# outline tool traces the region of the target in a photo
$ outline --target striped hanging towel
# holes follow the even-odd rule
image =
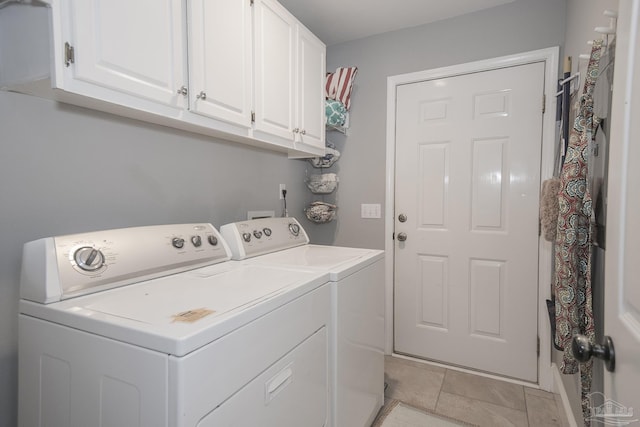
[[[350,99],[353,86],[353,82],[358,71],[357,67],[340,67],[333,73],[328,73],[326,77],[326,84],[325,88],[326,92],[326,98],[340,101],[345,106],[346,110],[350,110]]]

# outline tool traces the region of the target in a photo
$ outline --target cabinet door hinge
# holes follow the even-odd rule
[[[545,114],[546,110],[546,94],[543,94],[542,101],[542,114]]]
[[[250,6],[253,6],[254,4],[254,0],[250,0]]]
[[[74,47],[72,46],[67,42],[65,44],[65,65],[68,67],[73,63],[75,62],[75,56]]]
[[[540,338],[541,337],[537,336],[537,340],[536,347],[537,355],[539,358],[540,354]]]
[[[251,111],[251,122],[254,123],[255,123],[255,112],[253,111]]]

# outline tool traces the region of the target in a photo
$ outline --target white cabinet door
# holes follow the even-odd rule
[[[292,142],[294,138],[295,101],[294,97],[295,81],[296,20],[275,0],[260,0],[255,2],[254,10],[255,52],[255,130],[280,137]]]
[[[80,80],[98,86],[172,106],[181,107],[185,106],[185,97],[178,93],[178,88],[186,84],[185,41],[183,0],[138,0],[133,2],[125,0],[77,0],[69,2],[69,9],[63,12],[63,19],[68,11],[69,43],[73,46],[75,60],[66,78]]]
[[[252,34],[251,9],[249,1],[227,0],[193,0],[188,3],[190,108],[193,112],[251,128],[251,96]]]
[[[297,102],[296,111],[298,115],[296,122],[300,132],[296,134],[299,142],[319,148],[325,148],[325,116],[323,100],[324,96],[324,85],[326,69],[326,47],[321,41],[302,25],[298,25],[297,74]]]

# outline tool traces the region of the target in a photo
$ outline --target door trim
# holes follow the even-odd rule
[[[441,78],[539,62],[545,62],[544,91],[546,98],[546,111],[543,115],[541,173],[541,183],[553,175],[555,132],[556,91],[559,60],[559,46],[544,49],[434,69],[387,77],[387,112],[385,202],[385,251],[389,256],[385,257],[386,270],[385,277],[385,354],[393,354],[393,287],[395,248],[393,237],[395,219],[395,155],[396,87],[400,85]],[[538,384],[541,389],[549,391],[553,390],[553,374],[551,364],[551,333],[545,300],[550,298],[550,283],[552,275],[552,244],[539,237],[538,252],[539,257],[538,280],[538,333],[540,340],[540,354],[538,360]]]

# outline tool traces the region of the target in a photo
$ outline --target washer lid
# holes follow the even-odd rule
[[[224,263],[86,296],[46,305],[21,300],[21,312],[29,315],[136,345],[179,356],[186,354],[327,282],[327,275],[315,272],[265,266]]]
[[[284,266],[306,268],[318,271],[329,271],[331,281],[337,281],[370,264],[384,257],[384,251],[368,249],[308,244],[264,255],[254,258],[255,264],[263,265]]]

